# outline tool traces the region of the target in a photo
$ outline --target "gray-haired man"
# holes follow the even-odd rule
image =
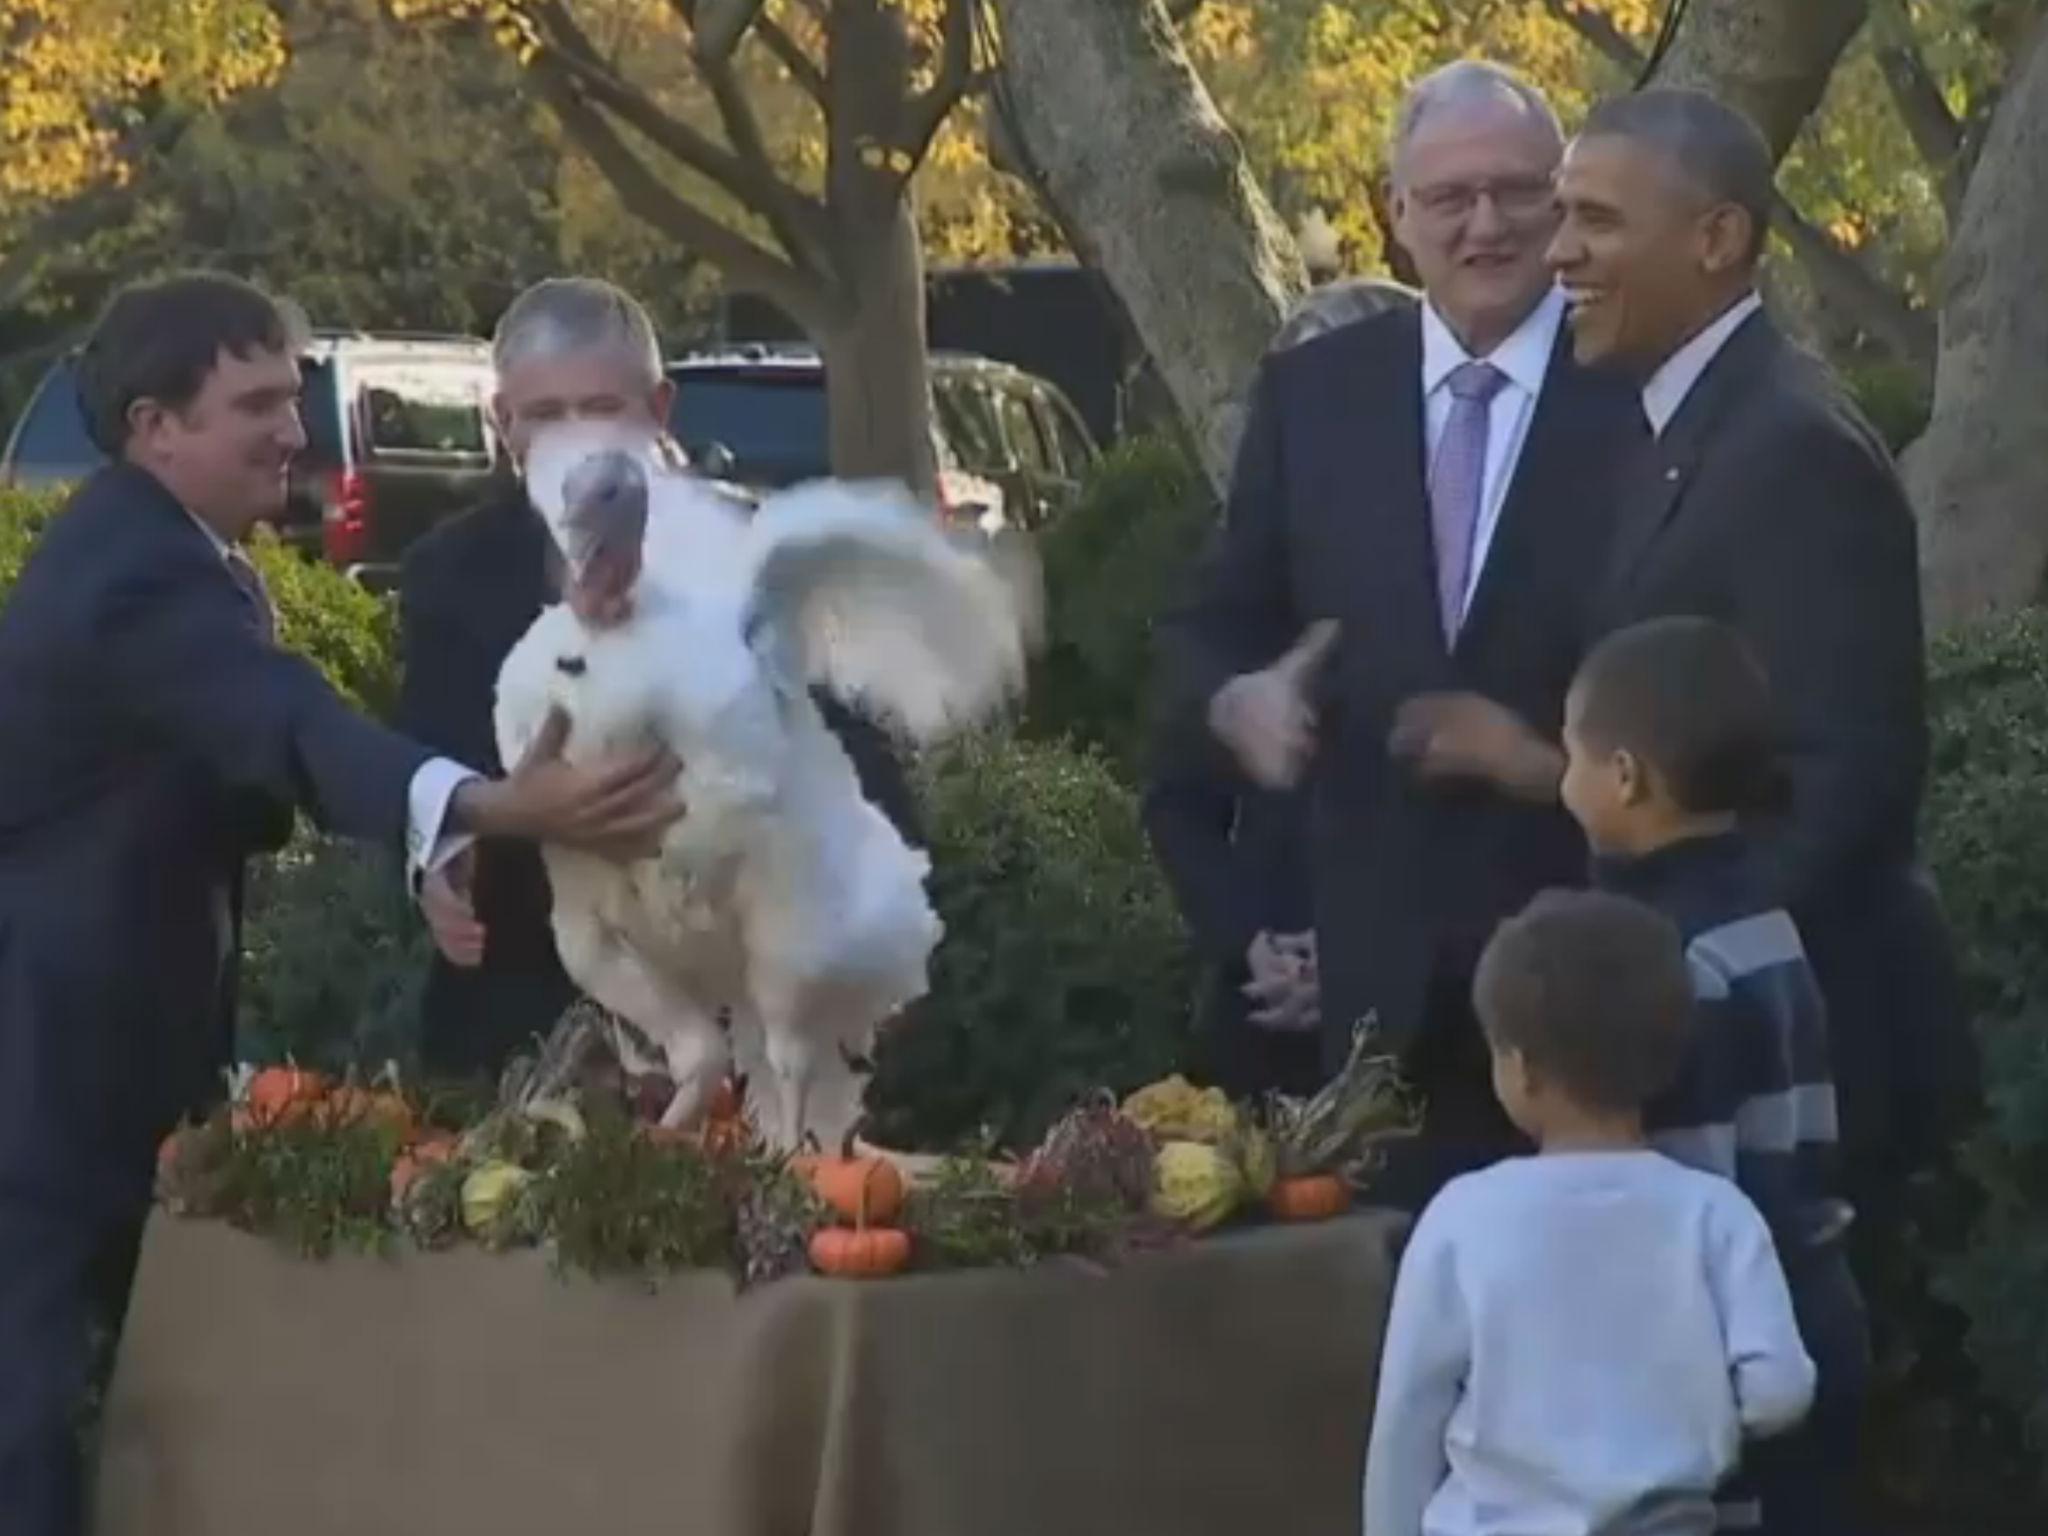
[[[560,558],[519,482],[510,478],[487,502],[441,525],[408,554],[400,584],[405,669],[399,710],[402,727],[422,741],[480,768],[497,762],[491,718],[496,677],[505,656],[542,609],[559,596]],[[467,859],[424,881],[420,901],[438,946],[422,1007],[423,1064],[435,1074],[495,1075],[510,1053],[550,1026],[576,994],[554,950],[547,879],[535,849],[524,844],[484,842]],[[651,319],[634,298],[603,281],[576,277],[545,280],[520,295],[502,316],[493,341],[496,421],[515,465],[540,427],[564,419],[621,419],[667,428],[674,396]],[[907,786],[880,733],[833,706],[826,711],[854,759],[870,798],[902,825],[910,821]]]

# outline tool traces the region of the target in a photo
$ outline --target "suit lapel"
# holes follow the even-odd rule
[[[1579,397],[1587,382],[1570,359],[1571,342],[1568,327],[1560,327],[1547,371],[1473,596],[1456,641],[1460,651],[1474,643],[1496,609],[1516,585],[1530,545],[1543,537],[1542,509],[1559,495],[1575,493],[1566,480],[1585,471],[1579,459],[1586,446],[1576,441],[1575,424],[1582,419]]]
[[[1700,461],[1723,417],[1769,366],[1782,342],[1774,323],[1761,310],[1740,326],[1708,367],[1652,447],[1622,479],[1620,511],[1610,568],[1609,591],[1624,590],[1680,507]]]

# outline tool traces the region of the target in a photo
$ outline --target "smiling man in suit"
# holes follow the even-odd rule
[[[290,460],[303,448],[296,332],[269,297],[232,277],[192,273],[132,287],[112,300],[80,358],[81,401],[92,437],[110,458],[50,524],[0,614],[0,1361],[0,1527],[11,1536],[77,1536],[83,1518],[74,1416],[86,1381],[88,1315],[119,1325],[160,1141],[181,1114],[208,1097],[229,1057],[244,861],[280,843],[301,809],[338,835],[408,847],[415,870],[439,866],[475,835],[566,842],[619,854],[646,848],[679,813],[671,788],[677,766],[659,754],[579,771],[560,762],[558,733],[505,780],[491,781],[351,712],[311,666],[277,644],[276,615],[241,541],[258,522],[282,512]]]
[[[1200,720],[1254,782],[1278,789],[1306,780],[1326,1066],[1339,1059],[1355,1022],[1374,1012],[1430,1101],[1423,1133],[1382,1187],[1417,1205],[1446,1179],[1520,1144],[1494,1100],[1469,994],[1472,970],[1494,926],[1542,888],[1584,879],[1584,845],[1566,816],[1475,784],[1425,782],[1395,753],[1389,735],[1403,701],[1438,690],[1475,690],[1528,719],[1557,723],[1586,624],[1586,575],[1607,545],[1606,499],[1586,493],[1587,475],[1640,427],[1626,390],[1574,364],[1544,252],[1557,226],[1553,184],[1563,141],[1552,109],[1526,82],[1489,64],[1463,62],[1420,81],[1398,115],[1390,187],[1396,232],[1422,276],[1426,302],[1337,330],[1267,358],[1256,380],[1221,537],[1192,602],[1161,627],[1169,731]],[[1321,620],[1338,626],[1334,645],[1323,636],[1296,643]]]

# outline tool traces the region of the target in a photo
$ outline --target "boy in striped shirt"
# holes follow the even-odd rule
[[[1760,1529],[1797,1536],[1830,1536],[1851,1529],[1858,1423],[1870,1360],[1864,1308],[1842,1242],[1850,1219],[1847,1204],[1835,1197],[1834,1156],[1837,1136],[1825,1007],[1792,918],[1767,895],[1741,828],[1744,820],[1783,808],[1784,780],[1775,756],[1771,702],[1765,678],[1733,630],[1704,619],[1668,618],[1629,628],[1606,639],[1586,659],[1567,699],[1562,799],[1584,830],[1595,855],[1594,880],[1602,888],[1649,904],[1678,926],[1686,947],[1697,1001],[1692,1047],[1677,1082],[1645,1112],[1651,1144],[1681,1162],[1733,1179],[1766,1216],[1787,1274],[1802,1334],[1820,1376],[1813,1414],[1796,1432],[1758,1446],[1744,1468],[1760,1506]],[[1758,1506],[1742,1499],[1724,1506],[1723,1529],[1759,1528]]]

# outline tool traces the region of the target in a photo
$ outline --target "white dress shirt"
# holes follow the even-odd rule
[[[1431,302],[1423,305],[1422,389],[1425,408],[1425,464],[1433,465],[1454,404],[1448,382],[1454,370],[1474,360],[1492,364],[1507,380],[1489,403],[1489,432],[1479,520],[1474,535],[1469,574],[1462,602],[1468,609],[1481,575],[1549,368],[1566,308],[1562,293],[1554,288],[1507,339],[1484,358],[1474,358],[1457,339]]]
[[[445,832],[448,813],[456,789],[465,781],[483,776],[447,758],[433,758],[418,768],[409,786],[407,842],[409,884],[416,889],[420,876],[436,871],[468,848],[475,841],[470,834]],[[224,562],[235,551],[216,530],[186,509],[189,520],[198,528]]]
[[[1642,391],[1643,407],[1654,434],[1660,437],[1709,366],[1744,322],[1762,307],[1761,297],[1752,291],[1679,349],[1654,373]]]

